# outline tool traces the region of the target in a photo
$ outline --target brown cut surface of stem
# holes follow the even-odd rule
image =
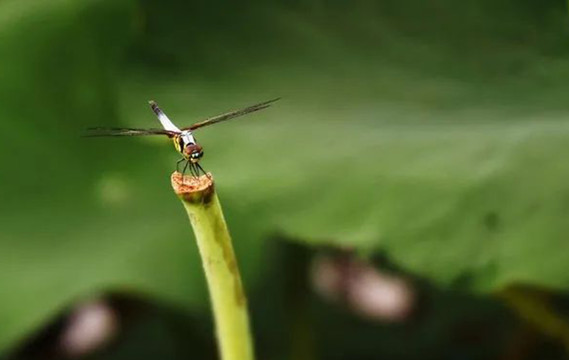
[[[214,185],[213,178],[210,173],[196,178],[190,175],[183,175],[177,171],[171,174],[171,182],[174,192],[183,200],[192,203],[207,203],[211,201],[211,197],[214,193]]]
[[[186,193],[202,191],[209,187],[213,186],[213,179],[210,173],[201,176],[197,178],[193,176],[189,175],[183,175],[177,171],[171,174],[171,182],[174,190],[177,195],[182,195]]]

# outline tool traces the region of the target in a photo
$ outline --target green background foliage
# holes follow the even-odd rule
[[[132,292],[184,310],[206,311],[207,301],[199,260],[183,211],[171,190],[168,177],[177,158],[168,140],[152,138],[86,139],[79,136],[89,126],[157,127],[157,122],[145,103],[154,98],[177,124],[184,125],[224,111],[279,96],[284,99],[267,111],[198,132],[197,138],[205,147],[204,167],[214,174],[248,289],[255,292],[276,252],[265,239],[278,232],[310,246],[329,245],[353,248],[364,254],[384,253],[397,266],[442,288],[484,294],[519,283],[566,291],[569,287],[569,182],[568,61],[566,4],[560,1],[449,1],[265,2],[252,0],[233,3],[136,1],[6,0],[0,3],[0,174],[0,351],[10,349],[59,311],[80,298],[103,291]]]

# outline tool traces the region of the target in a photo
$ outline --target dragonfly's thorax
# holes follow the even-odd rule
[[[196,143],[195,139],[190,131],[182,131],[182,132],[176,135],[172,138],[176,149],[179,152],[183,154],[185,148],[189,145],[196,144]]]
[[[181,153],[185,159],[193,163],[197,163],[203,155],[203,151],[201,146],[196,143],[195,139],[190,131],[182,131],[181,133],[174,136],[173,141],[177,151]]]
[[[191,131],[187,130],[185,130],[181,132],[179,136],[185,145],[194,144],[196,144],[196,141]]]

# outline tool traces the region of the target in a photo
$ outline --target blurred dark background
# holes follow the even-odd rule
[[[248,296],[258,359],[340,360],[395,359],[569,359],[569,107],[569,15],[565,0],[452,0],[263,1],[51,0],[1,0],[0,9],[0,359],[217,359],[214,332],[200,260],[187,219],[168,182],[178,157],[169,140],[158,138],[82,138],[83,129],[94,126],[158,127],[146,101],[154,99],[180,127],[212,115],[282,96],[272,108],[195,133],[205,150],[202,166],[212,172],[234,241]]]

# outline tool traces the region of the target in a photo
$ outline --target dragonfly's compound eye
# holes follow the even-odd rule
[[[184,155],[190,160],[195,163],[199,161],[199,160],[203,155],[203,151],[201,146],[197,144],[190,144],[184,148]]]

